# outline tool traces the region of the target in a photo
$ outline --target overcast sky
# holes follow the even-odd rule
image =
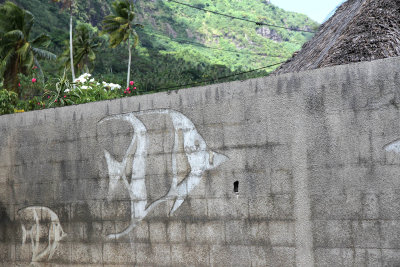
[[[271,3],[284,9],[288,11],[292,11],[305,14],[317,22],[321,23],[325,20],[332,10],[333,10],[340,4],[345,0],[271,0]]]

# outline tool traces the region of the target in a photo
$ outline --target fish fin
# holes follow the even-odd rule
[[[225,162],[229,159],[228,157],[222,154],[214,152],[215,151],[208,151],[209,155],[209,159],[207,169],[208,170],[214,169],[220,165]]]
[[[176,199],[172,208],[169,214],[170,216],[173,215],[174,212],[183,204],[184,200],[185,199],[178,199],[180,198]]]
[[[124,171],[124,166],[119,162],[112,157],[110,153],[106,150],[104,151],[108,169],[109,177],[110,179],[109,184],[111,191],[113,191],[117,185],[119,181],[119,180],[122,176]]]
[[[117,174],[121,175],[121,173],[120,173],[123,169],[123,165],[112,157],[110,153],[106,150],[104,150],[106,160],[108,169],[112,174],[117,175]]]
[[[25,244],[27,236],[27,232],[25,226],[23,225],[21,225],[22,231],[22,244]]]
[[[52,248],[50,250],[49,257],[48,255],[48,260],[52,260],[51,259],[53,256],[55,252],[58,245],[57,241],[56,244],[55,242],[53,246],[52,244]]]

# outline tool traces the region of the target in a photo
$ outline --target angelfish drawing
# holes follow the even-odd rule
[[[18,211],[18,215],[21,221],[22,233],[22,245],[30,241],[32,250],[32,263],[50,260],[54,254],[58,246],[58,243],[67,235],[63,230],[58,217],[52,210],[46,207],[34,206],[30,206],[22,209]],[[47,239],[47,245],[44,250],[40,251],[40,239]]]
[[[126,229],[119,233],[108,235],[109,238],[118,238],[127,234],[142,220],[147,216],[150,211],[158,205],[168,200],[174,201],[172,208],[169,212],[170,217],[180,207],[190,193],[200,182],[205,171],[210,170],[219,166],[229,158],[225,156],[208,149],[205,141],[196,129],[195,125],[185,116],[179,112],[167,109],[161,109],[111,116],[104,119],[99,122],[100,123],[111,120],[120,120],[128,122],[132,125],[134,132],[132,140],[121,162],[114,159],[107,150],[104,151],[109,173],[109,193],[113,191],[117,183],[122,180],[131,200],[131,220],[130,224]],[[161,114],[169,115],[173,125],[174,131],[174,144],[172,150],[172,172],[173,176],[171,186],[167,194],[155,201],[147,205],[147,191],[145,182],[147,149],[148,142],[147,137],[147,130],[142,121],[138,119],[138,115]],[[178,177],[178,171],[177,162],[178,154],[182,154],[186,157],[189,167],[188,173],[181,182]],[[132,173],[130,181],[128,181],[126,171],[127,164],[131,164],[132,168]],[[183,152],[179,151],[181,146],[183,142]]]

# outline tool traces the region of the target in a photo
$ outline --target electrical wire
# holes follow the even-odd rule
[[[214,82],[225,79],[237,76],[254,72],[271,67],[272,67],[285,63],[285,61],[282,62],[271,64],[270,65],[251,70],[233,74],[215,78],[216,79],[210,79],[196,82],[183,84],[175,86],[170,87],[166,87],[158,88],[154,91],[169,91],[177,89],[184,87],[192,86],[210,82]],[[40,95],[33,95],[36,96],[42,96]]]
[[[285,29],[292,31],[304,32],[311,33],[316,33],[313,31],[303,30],[299,29],[295,29],[287,27],[271,24],[266,23],[262,22],[255,21],[243,18],[237,17],[231,15],[225,14],[218,12],[205,9],[188,4],[180,2],[173,0],[167,0],[169,1],[178,4],[186,6],[192,8],[200,10],[204,12],[209,12],[218,15],[227,17],[233,19],[240,20],[252,23],[254,23],[257,25],[262,26],[266,26],[278,28]]]
[[[179,85],[171,87],[157,88],[156,92],[157,91],[166,90],[173,90],[178,88],[196,85],[204,83],[212,82],[216,82],[216,81],[225,79],[233,77],[244,74],[246,74],[264,69],[275,66],[285,63],[286,62],[278,62],[280,63],[275,63],[270,65],[251,70],[238,73],[220,77],[218,77],[214,79],[210,79],[196,82]]]
[[[263,53],[255,53],[243,51],[237,51],[225,49],[212,47],[206,46],[200,43],[198,43],[186,40],[182,40],[182,43],[186,43],[197,46],[203,48],[217,50],[229,52],[234,53],[244,54],[253,55],[257,55],[267,57],[283,58],[282,56],[274,55],[270,55]],[[174,40],[173,38],[172,40]]]
[[[159,34],[161,35],[152,34],[154,33],[144,32],[148,35],[153,35],[151,36],[159,37],[173,41],[175,41],[181,43],[181,44],[184,43],[196,46],[207,49],[210,49],[223,51],[240,54],[257,55],[267,57],[282,58],[286,58],[283,56],[275,55],[271,55],[263,53],[257,53],[242,51],[238,51],[220,48],[210,47],[200,43],[187,40],[179,38],[172,38]]]

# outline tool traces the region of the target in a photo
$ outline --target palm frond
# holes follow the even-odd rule
[[[8,18],[12,22],[10,26],[14,27],[18,29],[23,30],[24,26],[24,20],[25,14],[24,10],[19,7],[15,4],[9,1],[8,1],[3,5],[3,9],[5,14],[4,18]]]
[[[8,38],[13,37],[17,38],[17,40],[23,40],[25,38],[24,33],[20,30],[11,30],[13,31],[9,31],[4,34],[4,38]]]
[[[24,17],[24,13],[22,9],[17,6],[17,5],[10,1],[5,2],[0,8],[0,14],[3,16],[0,16],[1,17],[4,19],[15,18],[22,18]],[[22,26],[22,24],[20,28],[21,30]]]
[[[93,50],[91,50],[88,55],[88,59],[93,62],[94,60],[95,62],[96,56]]]
[[[39,75],[41,76],[43,84],[44,82],[44,74],[42,68],[38,59],[34,56],[34,58],[33,56],[34,60],[35,66],[37,66],[39,71]]]
[[[117,16],[115,17],[111,20],[119,24],[127,24],[128,22],[128,20],[127,19],[122,17],[117,17]]]
[[[15,55],[16,54],[14,50],[10,50],[4,57],[0,62],[0,70],[3,70],[4,71],[10,63],[11,60]]]
[[[51,42],[50,38],[49,36],[45,34],[42,34],[40,35],[31,41],[29,42],[35,47],[48,47],[48,46]]]
[[[136,31],[132,29],[131,32],[132,37],[133,35],[134,41],[133,47],[136,47],[139,41],[139,37]]]
[[[113,9],[113,15],[106,16],[103,22],[103,29],[102,34],[108,33],[110,38],[109,41],[110,46],[113,48],[119,45],[123,42],[127,41],[131,34],[131,27],[132,29],[131,23],[135,16],[133,5],[127,0],[118,0],[112,3]],[[138,24],[134,24],[133,27],[142,27],[142,25]]]
[[[38,48],[33,47],[31,48],[34,55],[39,59],[55,60],[56,59],[56,55],[48,51]]]
[[[27,34],[26,39],[29,39],[29,35],[31,31],[31,29],[34,23],[34,17],[32,13],[26,10],[25,11],[24,22],[25,24],[23,28],[25,33]]]
[[[34,56],[32,52],[31,52],[27,54],[23,62],[23,66],[27,69],[24,70],[31,70],[32,67],[34,62]]]
[[[17,53],[19,57],[22,61],[25,61],[27,58],[30,51],[30,47],[31,47],[29,43],[26,42],[24,45],[17,50]]]

